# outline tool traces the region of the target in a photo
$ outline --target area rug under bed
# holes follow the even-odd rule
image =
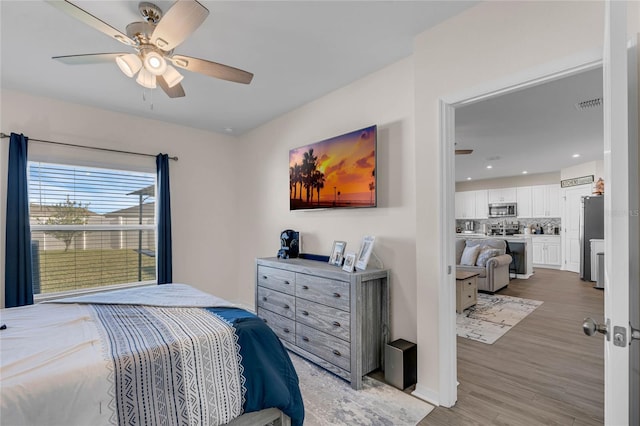
[[[488,344],[492,344],[510,330],[514,326],[540,306],[544,302],[540,301],[501,295],[492,295],[479,293],[477,304],[465,310],[461,314],[457,314],[457,336]]]

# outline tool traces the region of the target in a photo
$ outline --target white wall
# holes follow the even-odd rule
[[[238,269],[241,297],[248,301],[253,301],[255,284],[255,257],[276,256],[279,245],[279,235],[282,230],[290,228],[301,232],[303,236],[303,251],[307,253],[329,255],[334,240],[347,241],[347,251],[357,251],[363,235],[376,235],[374,251],[391,271],[391,337],[416,341],[415,206],[413,112],[413,61],[405,59],[293,111],[253,131],[241,140],[242,173],[238,174],[240,191],[238,225],[244,243],[238,253]],[[378,125],[377,156],[378,208],[289,212],[288,187],[288,153],[290,149],[319,141],[373,124]]]
[[[486,87],[502,78],[580,53],[600,47],[603,41],[604,27],[604,8],[602,2],[484,2],[417,36],[414,49],[415,79],[416,164],[417,208],[417,232],[416,251],[417,255],[418,351],[418,379],[417,392],[439,404],[441,386],[439,373],[444,361],[440,359],[439,347],[440,309],[453,309],[449,306],[439,306],[440,294],[440,277],[445,274],[440,265],[452,262],[448,259],[441,259],[437,230],[444,224],[444,218],[440,216],[441,168],[439,161],[439,99],[482,86]]]
[[[21,133],[33,138],[153,154],[161,152],[180,157],[178,162],[170,162],[170,172],[172,215],[173,267],[174,282],[185,282],[228,299],[235,299],[237,294],[234,250],[229,250],[229,243],[234,240],[239,222],[233,212],[236,194],[233,178],[239,172],[233,165],[235,140],[227,136],[147,119],[137,118],[127,115],[6,90],[1,91],[2,108],[2,131]],[[43,159],[72,159],[97,166],[126,164],[131,167],[155,172],[155,158],[106,153],[101,151],[63,148],[34,142],[29,142],[29,155]],[[0,170],[6,170],[8,140],[1,140]],[[6,204],[6,173],[2,173],[0,192],[3,205]],[[4,271],[0,279],[0,291],[4,297]],[[0,224],[4,249],[5,220]],[[0,262],[4,268],[4,255]]]
[[[560,172],[547,173],[513,176],[501,178],[457,182],[455,188],[457,192],[477,190],[490,189],[507,188],[525,186],[543,185],[550,184],[560,184]]]

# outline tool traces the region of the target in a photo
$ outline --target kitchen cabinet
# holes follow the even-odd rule
[[[455,192],[455,219],[486,219],[488,213],[487,190],[480,190],[476,191]]]
[[[559,185],[551,184],[553,185],[540,185],[531,187],[532,217],[560,217],[560,189]]]
[[[478,190],[473,192],[475,193],[475,219],[488,219],[488,190]]]
[[[532,187],[528,186],[526,187],[516,187],[517,217],[520,218],[533,218],[532,201]]]
[[[489,189],[488,192],[488,204],[495,203],[511,203],[511,202],[515,203],[517,199],[516,188],[515,187],[511,188]]]
[[[561,264],[561,245],[560,236],[532,236],[533,262],[534,266],[552,268],[560,268]]]

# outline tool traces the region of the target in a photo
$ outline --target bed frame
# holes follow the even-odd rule
[[[276,408],[269,408],[262,410],[244,414],[228,423],[229,426],[263,426],[267,425],[280,426],[291,426],[291,418],[285,414],[280,410]]]

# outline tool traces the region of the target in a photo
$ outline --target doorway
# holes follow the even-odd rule
[[[500,95],[555,81],[561,78],[574,75],[601,67],[602,62],[600,50],[595,50],[573,58],[546,66],[542,68],[524,72],[507,80],[494,82],[467,92],[443,98],[440,105],[441,117],[441,127],[442,163],[451,167],[443,167],[442,174],[443,188],[447,188],[449,201],[445,203],[445,229],[455,229],[455,224],[453,196],[455,177],[454,153],[455,129],[455,116],[457,108],[500,96]],[[457,368],[456,364],[457,352],[455,330],[455,325],[446,321],[442,324],[441,333],[442,337],[440,351],[442,356],[441,373],[444,385],[441,392],[441,401],[444,406],[453,406],[457,398],[456,382],[457,378]],[[446,274],[441,281],[441,292],[445,306],[455,306],[455,286],[452,274]],[[442,251],[453,255],[453,245],[451,240],[443,240]],[[504,81],[520,82],[509,86],[505,86]],[[455,321],[455,317],[451,317],[451,321]]]

